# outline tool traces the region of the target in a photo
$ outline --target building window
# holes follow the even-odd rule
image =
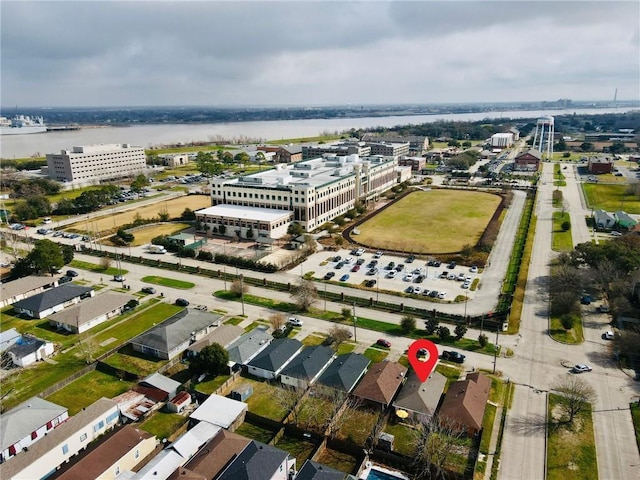
[[[33,440],[37,439],[38,433],[37,435],[37,431],[33,431],[31,434],[31,439]]]
[[[134,458],[137,459],[139,458],[140,454],[139,450],[137,448],[134,453]]]
[[[65,443],[62,447],[62,451],[64,455],[68,454],[69,450],[67,443],[66,445]]]
[[[118,411],[117,411],[107,416],[106,421],[108,422],[106,423],[110,423],[118,418],[119,414]]]
[[[83,442],[87,439],[87,435],[88,434],[84,433],[80,436],[80,441]]]
[[[121,467],[117,466],[115,468],[115,474],[117,477],[120,473],[120,468]]]

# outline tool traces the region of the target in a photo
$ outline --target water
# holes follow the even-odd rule
[[[366,480],[399,480],[406,479],[405,475],[400,476],[391,474],[381,470],[374,468],[372,468],[366,478]]]
[[[475,121],[487,118],[534,118],[551,115],[585,114],[623,113],[634,109],[583,109],[487,112],[463,114],[425,115],[299,120],[265,121],[207,124],[188,124],[137,125],[128,127],[85,128],[76,131],[44,133],[40,134],[0,136],[0,158],[24,158],[34,156],[43,156],[47,153],[56,153],[63,149],[69,149],[74,146],[107,143],[127,143],[144,147],[196,141],[210,141],[221,138],[228,139],[259,139],[263,141],[316,136],[326,132],[342,132],[351,128],[390,127],[399,125],[429,123],[441,120],[456,121]]]

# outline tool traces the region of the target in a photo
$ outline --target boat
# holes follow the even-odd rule
[[[47,132],[47,127],[42,117],[33,117],[22,115],[16,115],[11,119],[4,117],[0,117],[0,135],[9,135],[26,134],[43,133]]]

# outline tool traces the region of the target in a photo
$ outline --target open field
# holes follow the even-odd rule
[[[420,253],[448,253],[461,251],[466,245],[475,246],[500,203],[500,197],[488,193],[458,190],[433,190],[425,192],[419,191],[411,193],[358,227],[360,234],[353,238],[360,243],[374,248]]]
[[[185,208],[189,208],[194,211],[211,206],[210,197],[205,195],[190,195],[142,206],[123,212],[116,213],[115,215],[107,213],[103,216],[92,219],[88,221],[80,221],[69,226],[68,229],[85,232],[88,228],[92,231],[104,232],[113,230],[117,227],[127,224],[132,224],[137,215],[142,218],[152,218],[157,217],[159,213],[165,211],[169,214],[170,218],[177,218],[184,212]]]
[[[156,237],[163,235],[172,235],[190,227],[190,224],[180,223],[162,223],[164,224],[153,225],[149,225],[138,229],[133,232],[135,238],[131,245],[134,246],[139,246],[151,243],[151,240]]]
[[[194,283],[164,277],[158,276],[146,276],[141,279],[144,283],[145,282],[167,287],[181,289],[189,289],[195,287]]]
[[[633,214],[640,214],[640,198],[634,195],[626,194],[627,186],[623,185],[607,185],[591,183],[584,183],[582,186],[589,207],[593,209],[601,209],[610,212],[622,209],[628,213]]]

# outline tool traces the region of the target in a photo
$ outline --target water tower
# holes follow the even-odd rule
[[[551,160],[553,156],[554,128],[554,117],[550,116],[539,118],[537,121],[533,145],[532,149],[537,150],[541,153],[541,158],[546,151],[546,159]]]

